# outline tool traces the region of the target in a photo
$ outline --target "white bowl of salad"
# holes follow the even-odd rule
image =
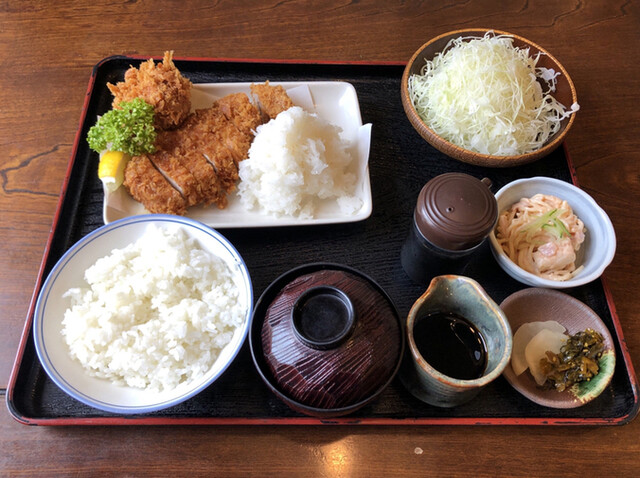
[[[616,235],[611,221],[606,213],[593,198],[581,189],[565,181],[547,177],[533,177],[514,181],[506,185],[496,193],[499,213],[498,223],[490,235],[491,250],[500,267],[514,279],[531,286],[558,289],[575,287],[586,284],[600,277],[615,255],[616,245]]]

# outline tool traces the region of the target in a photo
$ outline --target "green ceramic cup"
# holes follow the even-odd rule
[[[455,275],[442,275],[434,278],[425,292],[414,304],[409,313],[406,324],[407,347],[400,373],[400,378],[404,385],[415,397],[428,404],[440,407],[454,407],[470,401],[487,385],[501,375],[510,360],[512,348],[512,333],[508,320],[500,308],[476,281],[466,277]],[[451,314],[468,320],[480,334],[484,344],[483,349],[486,353],[486,364],[477,378],[461,379],[446,375],[427,362],[420,349],[427,355],[429,351],[425,350],[424,337],[415,335],[426,329],[418,324],[423,320],[432,320],[436,314]]]

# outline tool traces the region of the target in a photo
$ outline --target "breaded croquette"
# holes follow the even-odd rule
[[[154,107],[154,124],[157,129],[162,130],[177,128],[186,118],[191,111],[191,82],[181,74],[172,61],[173,51],[166,51],[163,61],[156,64],[150,59],[140,65],[139,69],[132,67],[125,72],[125,80],[114,85],[109,83],[106,85],[114,96],[113,107],[117,108],[120,102],[141,98]]]

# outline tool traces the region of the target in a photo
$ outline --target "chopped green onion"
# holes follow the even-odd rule
[[[562,213],[566,211],[556,208],[541,215],[520,232],[526,233],[528,238],[530,239],[536,231],[541,230],[541,229],[549,232],[557,238],[561,238],[566,235],[568,237],[570,236],[570,232],[562,221],[557,217]]]

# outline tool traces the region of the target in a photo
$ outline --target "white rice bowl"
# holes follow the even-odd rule
[[[362,208],[363,202],[356,194],[357,179],[355,155],[350,144],[340,137],[341,130],[318,116],[305,111],[296,105],[283,112],[267,123],[259,126],[249,151],[248,158],[239,163],[239,178],[238,193],[242,205],[248,210],[257,210],[265,214],[275,216],[291,216],[305,219],[314,217],[320,201],[335,200],[344,215],[353,215]]]
[[[247,334],[253,302],[252,287],[246,266],[234,247],[219,233],[196,221],[176,216],[146,215],[128,218],[99,228],[75,244],[59,261],[49,275],[39,295],[34,316],[34,339],[36,351],[45,370],[54,382],[71,396],[98,409],[118,413],[145,413],[173,406],[197,394],[216,380],[236,356]],[[131,245],[142,238],[137,247]]]

